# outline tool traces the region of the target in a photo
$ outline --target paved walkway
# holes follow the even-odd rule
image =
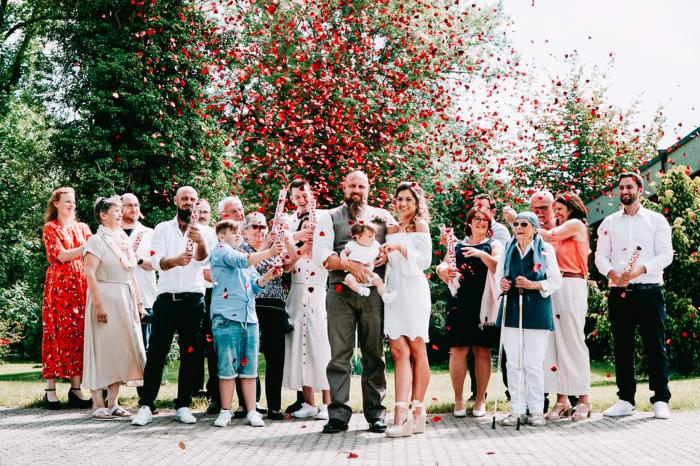
[[[698,464],[698,440],[700,436],[700,412],[675,413],[670,421],[654,420],[649,412],[626,418],[609,419],[597,414],[591,420],[575,424],[565,421],[542,428],[523,427],[520,431],[499,426],[492,431],[490,419],[456,419],[450,414],[430,417],[425,434],[403,439],[391,439],[366,431],[367,425],[360,415],[353,416],[349,432],[333,435],[320,434],[324,421],[299,421],[269,422],[265,428],[250,428],[238,420],[225,429],[212,427],[214,416],[197,414],[198,424],[186,426],[175,422],[172,411],[164,411],[147,427],[135,428],[125,421],[94,421],[79,411],[52,412],[39,409],[0,409],[0,465],[60,464],[201,464],[303,466],[341,464],[359,465],[390,464],[441,465],[456,464],[589,464],[593,465]]]

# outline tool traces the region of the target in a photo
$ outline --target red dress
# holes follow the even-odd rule
[[[92,234],[87,224],[75,222],[71,227],[64,227],[57,219],[45,224],[43,230],[43,239],[49,264],[46,275],[42,309],[43,331],[42,345],[43,377],[49,379],[60,377],[65,378],[82,375],[84,324],[87,285],[81,256],[63,264],[56,258],[60,251],[83,246]]]

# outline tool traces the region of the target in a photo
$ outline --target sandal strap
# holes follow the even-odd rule
[[[107,408],[97,408],[93,413],[93,417],[100,417],[100,415],[104,415],[106,417],[112,417],[112,415]]]
[[[416,400],[412,400],[411,402],[411,406],[414,408],[422,408],[424,407],[424,403],[422,401]]]
[[[405,409],[410,410],[409,404],[406,402],[402,401],[398,401],[396,402],[395,403],[395,407],[400,407]]]

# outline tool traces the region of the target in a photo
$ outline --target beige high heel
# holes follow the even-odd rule
[[[590,418],[592,413],[592,405],[589,401],[588,403],[578,403],[576,407],[575,406],[575,411],[571,418],[573,422],[585,420]],[[579,407],[583,406],[587,408],[584,414],[579,414]]]
[[[413,421],[413,433],[416,434],[425,433],[426,417],[426,411],[423,402],[414,399],[411,403],[412,411],[420,409],[418,419]]]
[[[403,408],[407,410],[406,418],[401,425],[393,425],[387,429],[385,435],[392,438],[399,437],[405,437],[413,435],[413,418],[412,411],[407,402],[396,401],[395,404],[395,412],[397,408]]]

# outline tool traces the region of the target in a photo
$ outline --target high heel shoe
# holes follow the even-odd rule
[[[395,403],[395,409],[399,408],[403,408],[407,410],[406,417],[405,421],[400,425],[394,425],[388,428],[385,433],[386,437],[404,437],[411,436],[413,432],[413,420],[412,411],[407,402],[399,402],[401,401]]]
[[[58,410],[62,407],[60,401],[50,401],[48,398],[47,393],[45,393],[43,402],[46,409],[53,410]],[[50,389],[45,389],[45,392],[51,392],[51,391],[55,392],[57,390],[54,388]]]
[[[546,420],[555,421],[567,417],[571,416],[573,409],[568,401],[565,403],[556,402],[554,408],[544,416]],[[562,407],[564,409],[558,409]]]
[[[418,415],[418,418],[413,420],[413,433],[416,434],[425,433],[426,417],[426,411],[423,402],[414,399],[411,403],[412,412],[417,409],[421,409]]]
[[[80,387],[74,388],[76,387],[71,387],[68,393],[68,406],[72,408],[79,409],[86,409],[92,407],[92,400],[86,400],[82,399],[75,394],[74,391],[80,391]]]
[[[590,402],[588,403],[578,403],[575,409],[574,413],[571,417],[572,421],[576,422],[577,421],[581,421],[590,418],[592,413],[592,406]],[[580,407],[585,407],[587,410],[583,413],[579,412]]]

